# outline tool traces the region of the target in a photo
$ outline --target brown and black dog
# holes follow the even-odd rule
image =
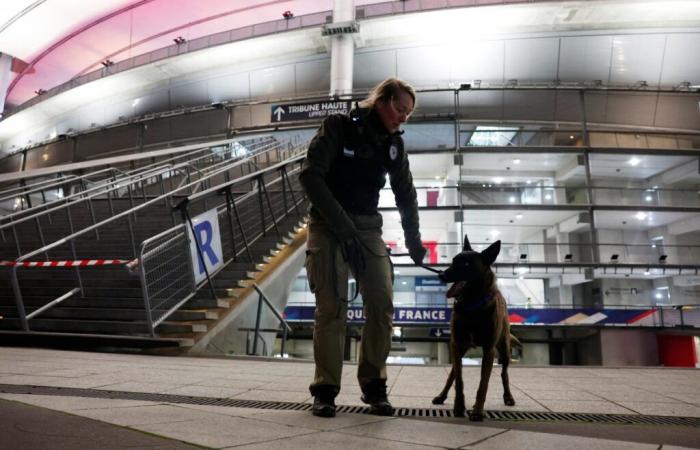
[[[455,416],[464,417],[465,411],[462,371],[462,358],[470,347],[479,346],[483,349],[481,377],[474,406],[468,413],[470,421],[482,421],[484,417],[483,410],[494,359],[494,350],[499,352],[499,361],[502,366],[501,376],[504,389],[503,397],[505,405],[513,406],[515,402],[509,388],[508,367],[510,361],[511,339],[518,345],[518,340],[511,335],[506,302],[496,285],[496,278],[490,266],[496,259],[500,251],[500,241],[496,241],[481,253],[473,250],[465,234],[463,251],[454,257],[452,263],[439,277],[443,282],[454,282],[446,296],[455,298],[451,321],[451,348],[452,368],[443,391],[433,399],[433,404],[443,404],[454,380],[455,384],[455,399],[453,409]]]

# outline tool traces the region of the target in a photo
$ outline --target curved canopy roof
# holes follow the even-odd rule
[[[37,89],[45,90],[99,68],[104,60],[118,61],[170,45],[179,37],[189,40],[223,31],[282,18],[284,11],[290,11],[296,16],[332,11],[333,0],[304,1],[300,0],[205,0],[73,0],[69,1],[29,0],[0,1],[0,51],[19,59],[13,66],[15,72],[11,78],[7,99],[8,103],[17,105],[34,96]],[[355,6],[376,3],[376,0],[355,0]]]
[[[14,63],[6,103],[16,106],[35,96],[37,91],[44,91],[102,67],[101,63],[107,61],[117,62],[173,44],[173,39],[181,37],[190,40],[224,31],[281,19],[284,11],[291,11],[295,17],[317,13],[326,14],[333,9],[333,0],[238,0],[234,2],[227,0],[73,0],[69,1],[29,0],[0,1],[0,51],[21,60]],[[517,0],[457,0],[441,2],[415,0],[411,2],[384,2],[386,13],[447,7],[510,4],[508,11],[501,10],[497,19],[476,15],[477,21],[457,26],[463,32],[492,34],[494,25],[528,33],[528,24],[550,23],[551,31],[568,30],[673,27],[697,27],[700,23],[700,1],[678,0],[660,2],[627,0],[609,1],[541,2],[548,7],[527,10],[532,1],[522,3]],[[403,39],[412,35],[430,36],[424,33],[426,29],[417,16],[413,21],[398,23],[397,27],[381,31]],[[383,3],[376,0],[354,0],[355,6]],[[491,6],[478,7],[487,15]],[[440,35],[445,29],[438,31],[433,24],[431,29]]]

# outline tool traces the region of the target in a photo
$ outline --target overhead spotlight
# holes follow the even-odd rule
[[[186,39],[184,37],[180,36],[177,37],[172,40],[178,45],[184,44],[186,41]]]
[[[572,254],[566,254],[564,258],[564,262],[568,263],[572,262],[573,257]]]
[[[610,258],[610,262],[612,263],[616,263],[619,262],[619,254],[612,254]]]
[[[40,89],[34,91],[35,94],[40,96],[46,94],[47,91],[45,90],[40,88]]]
[[[663,254],[659,256],[658,262],[662,264],[666,263],[667,257],[669,255]]]
[[[517,164],[516,165],[521,163],[521,159],[517,158],[515,159],[513,159],[513,164]]]
[[[459,90],[467,90],[471,89],[472,85],[469,83],[461,83],[459,86]]]
[[[287,10],[282,13],[283,17],[288,20],[294,17],[294,15],[291,11]]]
[[[105,68],[114,65],[114,62],[109,59],[107,59],[101,62],[101,63]]]
[[[630,164],[632,166],[638,166],[641,161],[640,159],[636,157],[632,157],[629,161],[628,159],[628,164]]]
[[[648,87],[648,84],[646,80],[638,80],[634,85],[634,87],[644,88]]]

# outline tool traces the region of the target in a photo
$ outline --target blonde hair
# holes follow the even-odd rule
[[[398,96],[402,91],[410,95],[413,101],[415,109],[416,95],[414,88],[404,81],[397,78],[392,77],[386,79],[374,87],[366,98],[359,102],[360,107],[365,108],[374,108],[378,101],[387,102],[393,98]]]

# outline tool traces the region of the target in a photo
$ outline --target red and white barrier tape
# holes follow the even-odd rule
[[[25,261],[21,262],[9,261],[0,261],[0,266],[12,267],[16,266],[21,267],[80,267],[91,266],[114,265],[121,265],[126,264],[130,266],[138,264],[138,260],[106,259],[96,259],[92,260],[84,259],[82,260],[47,261]]]

